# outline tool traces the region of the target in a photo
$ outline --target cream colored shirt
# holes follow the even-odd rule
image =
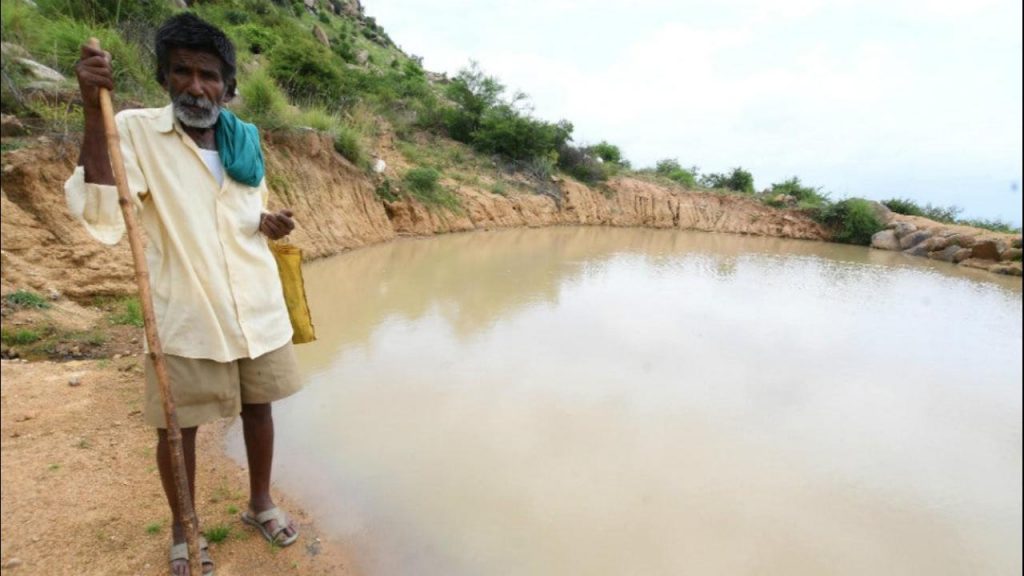
[[[287,344],[293,334],[274,258],[258,226],[269,195],[264,181],[252,188],[225,177],[221,186],[202,159],[200,150],[175,120],[171,106],[160,109],[124,110],[116,116],[129,187],[133,194],[139,219],[148,237],[146,253],[157,325],[163,348],[167,354],[226,362],[241,358],[254,358]],[[114,245],[122,237],[125,227],[114,186],[85,183],[83,167],[79,166],[64,185],[69,210],[97,240]]]

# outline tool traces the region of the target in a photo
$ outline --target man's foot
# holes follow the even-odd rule
[[[172,543],[170,551],[170,572],[172,576],[190,576],[189,557],[187,543],[184,541]],[[200,537],[200,557],[204,576],[212,575],[214,571],[214,564],[208,552],[208,544],[205,538]]]
[[[295,525],[285,513],[275,506],[270,507],[257,513],[252,506],[240,516],[242,521],[258,529],[266,540],[275,545],[283,547],[289,546],[297,540],[298,533]]]

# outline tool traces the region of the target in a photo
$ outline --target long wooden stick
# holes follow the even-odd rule
[[[202,575],[202,567],[197,530],[197,522],[189,486],[183,448],[181,429],[178,422],[164,356],[157,329],[150,287],[148,270],[140,231],[135,218],[134,204],[132,200],[120,147],[119,135],[115,122],[111,96],[108,90],[100,88],[100,104],[103,117],[107,146],[133,259],[150,359],[154,367],[161,396],[171,457],[171,464],[180,516],[183,520],[189,556],[190,572],[192,576]],[[99,39],[92,38],[88,41],[91,48],[100,49]]]

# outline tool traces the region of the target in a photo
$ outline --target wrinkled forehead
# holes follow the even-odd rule
[[[187,48],[171,48],[168,53],[168,67],[172,68],[180,66],[205,70],[214,71],[220,74],[224,67],[224,63],[217,54],[202,50],[198,50]]]

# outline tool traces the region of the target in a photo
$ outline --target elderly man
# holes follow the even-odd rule
[[[287,547],[298,537],[294,524],[272,502],[270,489],[274,434],[271,403],[297,391],[300,385],[291,343],[292,331],[274,259],[266,241],[288,235],[294,227],[291,211],[266,212],[268,193],[263,177],[263,159],[256,130],[221,107],[235,95],[235,49],[222,31],[186,12],[170,18],[156,34],[157,80],[167,90],[172,104],[164,108],[127,110],[116,115],[129,186],[148,239],[146,251],[158,330],[163,345],[182,432],[189,483],[195,495],[195,442],[198,425],[241,413],[249,467],[250,501],[242,520],[258,529],[270,542]],[[114,89],[109,53],[83,46],[76,70],[83,102],[85,130],[78,167],[64,186],[69,207],[93,236],[106,243],[115,244],[125,231],[105,141],[98,89]],[[188,574],[187,550],[176,498],[164,420],[153,366],[146,360],[145,420],[157,428],[157,464],[173,518],[171,573]],[[204,543],[202,547],[204,573],[212,572],[213,564]]]

